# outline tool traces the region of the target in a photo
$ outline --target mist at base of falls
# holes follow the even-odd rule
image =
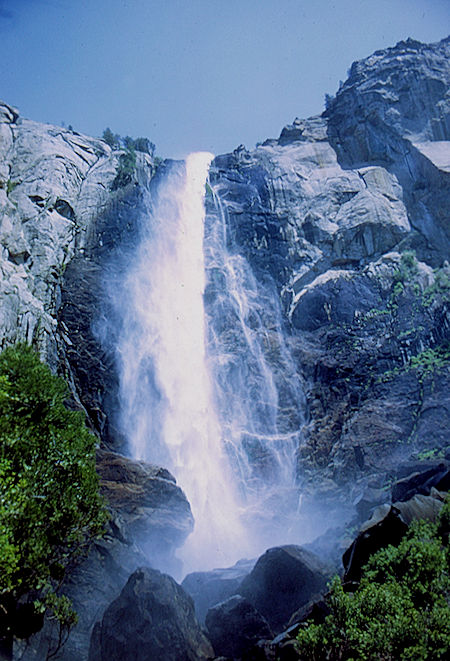
[[[303,420],[304,396],[285,342],[277,293],[270,283],[258,282],[247,262],[228,241],[226,211],[206,181],[212,154],[198,153],[190,155],[184,164],[174,161],[150,192],[147,212],[143,214],[138,244],[128,265],[109,291],[117,322],[115,354],[120,381],[119,401],[120,405],[119,423],[132,457],[169,468],[188,498],[195,521],[195,529],[178,553],[186,572],[231,565],[243,557],[255,557],[270,546],[301,541],[298,519],[300,501],[295,479],[295,461]],[[205,213],[205,189],[208,196]]]

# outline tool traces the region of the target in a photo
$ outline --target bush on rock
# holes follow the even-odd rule
[[[365,566],[360,583],[354,593],[350,593],[337,577],[333,581],[329,598],[331,613],[322,624],[309,624],[298,634],[298,640],[300,659],[311,661],[340,660],[427,661],[445,659],[450,648],[450,582],[449,578],[450,554],[448,539],[450,515],[450,501],[442,508],[439,522],[435,524],[423,521],[414,521],[406,535],[397,547],[391,545],[374,554]]]

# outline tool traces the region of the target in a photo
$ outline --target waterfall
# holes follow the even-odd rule
[[[246,551],[246,533],[240,518],[238,503],[227,455],[223,448],[220,425],[216,414],[205,350],[205,318],[203,300],[205,277],[203,242],[205,212],[203,202],[207,173],[212,154],[195,152],[186,159],[184,173],[174,166],[156,193],[134,262],[127,274],[121,299],[123,307],[123,327],[117,348],[120,359],[120,394],[122,426],[128,438],[131,451],[135,458],[160,463],[171,470],[190,502],[195,521],[195,530],[183,550],[182,559],[189,568],[203,568],[218,562],[228,564],[237,560],[237,548]]]
[[[227,239],[226,211],[209,185],[205,213],[205,186],[212,155],[207,153],[191,154],[184,164],[173,163],[152,191],[136,248],[120,279],[109,289],[118,322],[115,341],[119,380],[120,424],[134,458],[164,465],[173,473],[190,502],[196,527],[179,554],[187,571],[230,565],[242,557],[253,557],[272,544],[297,541],[293,524],[298,503],[298,491],[295,485],[295,454],[298,446],[303,396],[284,338],[278,297],[275,288],[257,281],[247,262]]]

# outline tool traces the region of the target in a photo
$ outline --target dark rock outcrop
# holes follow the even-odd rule
[[[217,655],[235,658],[240,658],[248,652],[259,640],[272,638],[272,632],[266,619],[243,597],[235,595],[211,608],[206,615],[206,626],[209,638]]]
[[[239,589],[239,593],[247,599],[267,620],[274,631],[279,632],[284,624],[286,624],[294,612],[309,601],[313,595],[325,589],[329,575],[328,570],[313,553],[294,545],[271,548],[258,559],[255,566],[249,576],[244,579]]]
[[[213,651],[210,644],[203,634],[195,618],[192,600],[172,578],[155,570],[141,568],[131,575],[118,598],[107,608],[100,622],[94,627],[89,654],[89,661],[189,661],[199,661],[213,657]]]
[[[407,531],[408,527],[406,523],[402,518],[399,510],[392,506],[386,505],[378,508],[366,525],[362,527],[357,537],[343,556],[343,562],[345,569],[345,581],[358,581],[361,576],[361,572],[362,568],[373,554],[390,544],[398,545],[401,540]]]
[[[195,606],[196,615],[200,623],[203,624],[208,610],[213,606],[221,602],[238,593],[241,582],[251,571],[255,563],[254,561],[242,560],[230,568],[216,569],[205,572],[194,572],[187,575],[182,582],[181,585],[192,598],[194,602]]]
[[[393,502],[406,501],[413,497],[415,494],[429,495],[434,486],[437,490],[448,491],[450,487],[450,470],[448,464],[442,462],[424,470],[419,470],[412,472],[408,475],[396,481],[392,488],[392,498]]]

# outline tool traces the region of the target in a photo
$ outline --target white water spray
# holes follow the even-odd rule
[[[195,520],[195,529],[180,553],[186,566],[189,570],[231,564],[247,552],[247,543],[229,464],[223,448],[221,430],[215,409],[205,351],[205,318],[203,302],[205,271],[203,244],[205,211],[204,206],[205,184],[212,155],[207,153],[196,153],[187,157],[184,177],[180,180],[180,172],[169,173],[153,205],[148,231],[144,233],[134,264],[128,271],[123,299],[123,328],[119,345],[121,380],[120,394],[123,424],[134,458],[162,463],[172,471],[189,500]]]
[[[229,236],[226,209],[214,195],[209,195],[205,215],[205,185],[212,154],[199,153],[190,155],[184,163],[165,164],[153,182],[134,251],[122,253],[112,264],[108,288],[110,311],[104,315],[103,341],[114,345],[119,376],[119,427],[127,440],[132,457],[169,468],[185,492],[193,512],[196,527],[179,553],[186,572],[230,565],[244,557],[255,557],[271,545],[300,542],[299,489],[295,482],[295,461],[303,420],[303,392],[285,339],[277,290],[260,272],[260,281]]]

